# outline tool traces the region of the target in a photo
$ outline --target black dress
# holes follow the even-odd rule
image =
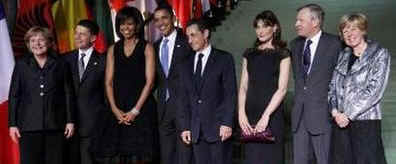
[[[270,103],[272,97],[278,88],[278,82],[280,66],[280,61],[284,58],[289,56],[288,50],[265,50],[249,49],[244,53],[244,58],[247,59],[248,85],[245,108],[246,114],[250,124],[253,126],[257,124],[269,103]],[[284,163],[284,125],[283,102],[271,115],[268,126],[277,140],[273,143],[247,143],[244,145],[245,157],[244,164],[279,164]]]
[[[156,117],[156,106],[154,98],[151,93],[140,110],[140,113],[132,123],[131,125],[118,124],[118,121],[114,115],[109,112],[104,120],[103,128],[100,133],[96,138],[92,150],[97,157],[114,157],[121,156],[121,159],[128,157],[127,161],[131,161],[129,158],[140,160],[150,160],[158,156],[158,137]],[[122,41],[117,42],[114,47],[114,66],[113,87],[115,103],[119,109],[125,112],[129,111],[135,106],[146,83],[145,74],[145,57],[144,53],[146,45],[146,41],[140,40],[137,44],[133,52],[133,54],[128,57],[124,54],[124,46]],[[120,162],[123,163],[130,163],[128,162]]]

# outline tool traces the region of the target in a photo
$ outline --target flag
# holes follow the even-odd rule
[[[112,26],[111,18],[111,14],[110,9],[108,2],[108,0],[86,0],[87,4],[87,6],[90,10],[91,15],[90,19],[94,20],[98,25],[100,29],[100,31],[98,35],[97,40],[95,44],[95,48],[100,52],[102,52],[106,51],[108,45],[112,44],[114,41],[113,31]]]
[[[24,4],[19,6],[16,21],[15,28],[13,32],[12,43],[13,48],[15,56],[19,56],[24,54],[26,52],[26,48],[24,40],[24,35],[31,27],[36,26],[46,27],[53,31],[54,29],[54,25],[52,16],[51,11],[51,4],[50,0],[18,0],[19,4]]]
[[[19,164],[19,159],[18,146],[12,142],[9,136],[8,127],[8,105],[7,103],[10,84],[12,72],[14,67],[14,58],[10,38],[5,16],[4,8],[0,2],[0,39],[1,37],[0,48],[1,51],[0,56],[0,75],[1,79],[0,84],[0,149],[3,151],[0,151],[0,159],[1,163],[8,164]]]
[[[85,1],[79,0],[58,0],[53,4],[52,9],[52,14],[54,18],[55,26],[56,37],[57,37],[58,50],[61,54],[72,50],[75,48],[74,41],[74,29],[78,22],[83,19],[88,19],[88,15],[86,6]]]
[[[180,25],[183,29],[185,29],[188,22],[191,18],[192,11],[192,7],[193,3],[192,0],[168,0],[168,3],[171,5],[175,12]]]

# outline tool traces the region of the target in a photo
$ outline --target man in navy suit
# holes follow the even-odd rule
[[[77,115],[76,124],[77,132],[70,142],[69,149],[69,163],[93,164],[92,157],[88,150],[89,149],[94,131],[97,130],[97,122],[101,114],[105,110],[104,81],[105,60],[105,56],[96,51],[93,46],[99,31],[97,24],[89,20],[81,20],[75,28],[74,39],[77,49],[66,54],[65,57],[66,62],[68,63],[72,73],[74,88],[77,100]]]
[[[188,164],[191,157],[191,150],[190,146],[183,144],[178,131],[180,125],[176,122],[176,104],[177,100],[175,92],[178,88],[178,83],[180,76],[177,75],[177,71],[178,66],[185,61],[192,51],[183,32],[179,29],[175,28],[174,24],[176,19],[171,7],[166,5],[160,5],[155,9],[154,16],[154,24],[160,32],[163,37],[154,44],[157,57],[156,58],[156,69],[157,105],[160,142],[161,158],[162,164]]]
[[[236,109],[236,81],[234,63],[232,55],[224,51],[215,48],[209,43],[210,35],[210,30],[208,24],[202,20],[193,20],[188,23],[186,31],[189,44],[195,52],[191,54],[181,70],[182,81],[180,81],[178,92],[179,100],[178,119],[182,126],[181,132],[181,136],[184,143],[192,145],[193,153],[193,159],[196,164],[230,164],[232,159],[232,152],[230,139],[232,132],[234,113]]]

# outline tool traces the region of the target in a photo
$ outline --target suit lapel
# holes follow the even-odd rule
[[[215,62],[216,55],[214,47],[212,47],[212,49],[208,58],[206,65],[205,65],[202,77],[202,81],[201,86],[199,89],[199,90],[203,90],[202,89],[205,85],[205,83],[210,76],[214,71],[212,70],[214,70]]]
[[[74,51],[71,55],[72,61],[70,63],[71,65],[72,77],[73,75],[72,79],[73,77],[74,87],[75,85],[76,89],[78,89],[80,81],[78,67],[78,63],[79,55],[78,51]]]
[[[311,75],[318,71],[318,69],[320,66],[321,61],[325,58],[326,52],[325,54],[327,45],[326,34],[324,33],[322,33],[321,37],[320,37],[316,51],[314,57],[311,67],[311,70],[309,74],[308,79],[310,78],[310,74]]]
[[[94,69],[99,63],[97,54],[95,50],[94,50],[91,55],[90,60],[89,58],[88,64],[85,70],[82,78],[80,83],[83,83],[84,81],[90,73],[90,72],[94,70]]]
[[[168,77],[171,76],[171,75],[173,71],[174,67],[178,61],[178,58],[179,54],[184,53],[180,51],[183,49],[181,47],[179,31],[178,33],[177,31],[176,38],[175,42],[172,56],[171,63],[169,70],[169,74]]]
[[[296,51],[295,49],[297,56],[296,54],[297,59],[297,63],[298,71],[300,72],[301,78],[304,78],[304,74],[305,74],[303,67],[303,52],[305,41],[306,40],[302,39],[300,40],[295,44],[297,44],[296,47]]]
[[[165,73],[162,67],[160,56],[160,45],[162,41],[163,37],[155,44],[155,48],[157,56],[157,69],[161,70],[159,71],[160,73],[161,78],[165,79],[166,78]]]

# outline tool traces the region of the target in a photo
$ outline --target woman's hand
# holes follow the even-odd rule
[[[252,132],[253,134],[253,129],[249,123],[247,118],[246,114],[242,113],[244,114],[239,114],[239,117],[238,118],[240,127],[245,134],[250,135]]]
[[[265,131],[265,130],[267,127],[269,122],[270,116],[266,114],[264,114],[258,122],[254,129],[254,132],[257,133]]]

